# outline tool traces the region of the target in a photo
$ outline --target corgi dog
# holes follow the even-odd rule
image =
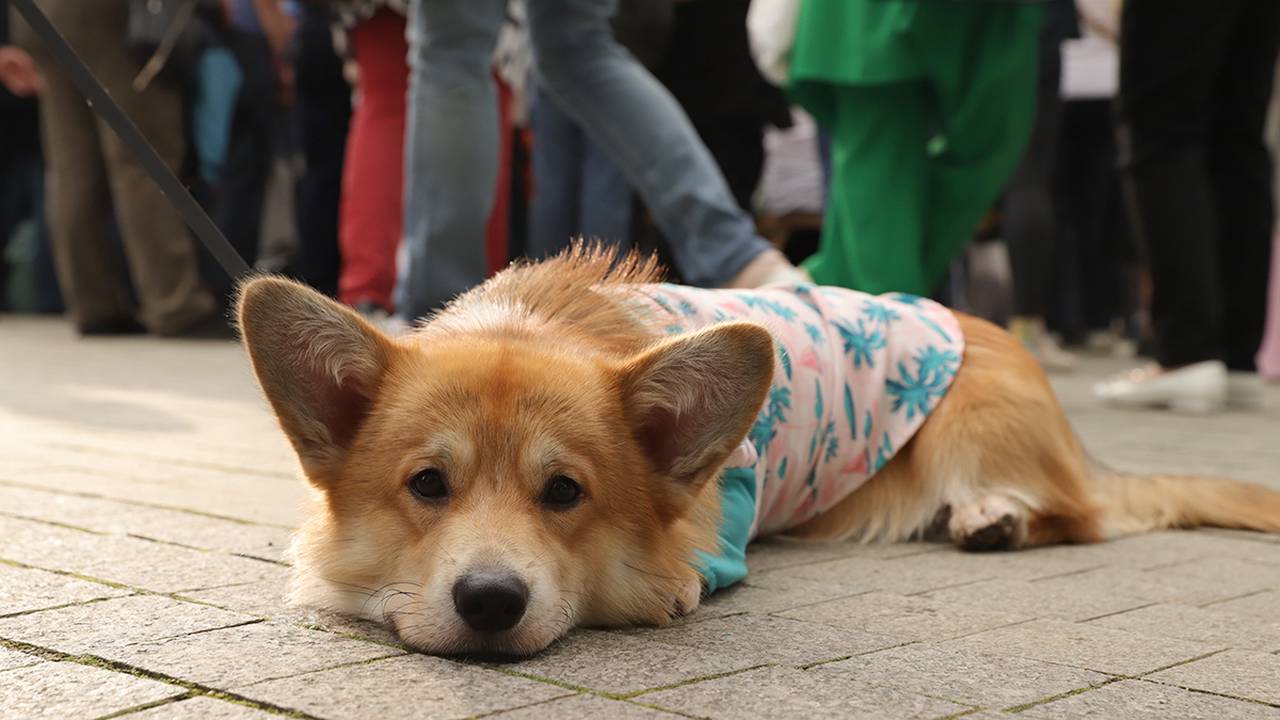
[[[292,547],[291,601],[385,622],[407,646],[429,653],[529,656],[578,626],[663,625],[696,608],[704,594],[742,579],[746,542],[765,534],[860,542],[901,541],[940,533],[965,550],[998,550],[1058,543],[1089,543],[1152,529],[1209,525],[1280,533],[1280,492],[1225,479],[1119,474],[1089,461],[1037,362],[1010,335],[990,324],[908,296],[883,297],[800,284],[752,291],[701,290],[660,284],[656,262],[579,245],[550,261],[513,266],[471,291],[405,337],[388,337],[351,310],[296,282],[268,277],[247,281],[238,300],[239,325],[254,371],[317,496]]]

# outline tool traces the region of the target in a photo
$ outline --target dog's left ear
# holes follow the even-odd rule
[[[710,478],[747,434],[765,398],[774,372],[773,338],[763,327],[749,323],[726,323],[661,343],[628,362],[622,373],[623,400],[628,422],[656,471],[695,489]]]
[[[242,286],[237,305],[239,327],[258,379],[310,479],[323,487],[335,480],[351,441],[367,413],[394,348],[390,340],[353,311],[306,286],[285,279],[268,277],[254,279]]]

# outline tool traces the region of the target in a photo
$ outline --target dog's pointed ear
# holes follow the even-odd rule
[[[773,337],[763,327],[749,323],[726,323],[663,342],[625,363],[621,384],[627,421],[656,471],[682,484],[698,487],[716,472],[748,432],[768,392],[774,369]]]
[[[238,324],[255,373],[282,426],[293,445],[310,480],[322,486],[333,480],[354,436],[369,408],[395,346],[388,338],[353,311],[306,286],[282,278],[266,277],[251,280],[241,287],[237,305]]]

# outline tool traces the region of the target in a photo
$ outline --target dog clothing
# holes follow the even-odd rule
[[[908,442],[949,389],[963,357],[964,338],[953,312],[927,299],[898,293],[876,296],[845,289],[801,284],[777,284],[754,290],[710,290],[665,284],[639,286],[638,299],[644,318],[673,335],[728,321],[749,321],[765,326],[775,339],[776,361],[772,386],[745,442],[730,458],[720,478],[722,515],[717,552],[700,554],[699,561],[708,592],[734,584],[746,576],[745,548],[753,538],[790,529],[835,506],[880,469]]]

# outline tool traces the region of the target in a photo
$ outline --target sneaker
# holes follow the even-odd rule
[[[1054,336],[1046,330],[1042,319],[1033,317],[1015,317],[1010,321],[1009,330],[1032,354],[1047,372],[1072,372],[1078,363],[1075,355],[1062,348]]]
[[[1103,330],[1093,330],[1088,332],[1083,343],[1087,351],[1092,354],[1103,355],[1119,358],[1130,359],[1137,355],[1137,344],[1123,333],[1123,321],[1117,321],[1108,328]]]
[[[1261,375],[1253,372],[1231,371],[1227,377],[1227,405],[1233,409],[1248,411],[1260,411],[1264,408],[1265,386]]]
[[[1094,389],[1095,396],[1113,406],[1131,408],[1163,407],[1188,413],[1208,413],[1220,411],[1226,406],[1228,397],[1228,375],[1225,364],[1216,360],[1197,363],[1172,370],[1166,370],[1155,364],[1125,372],[1097,384]]]

